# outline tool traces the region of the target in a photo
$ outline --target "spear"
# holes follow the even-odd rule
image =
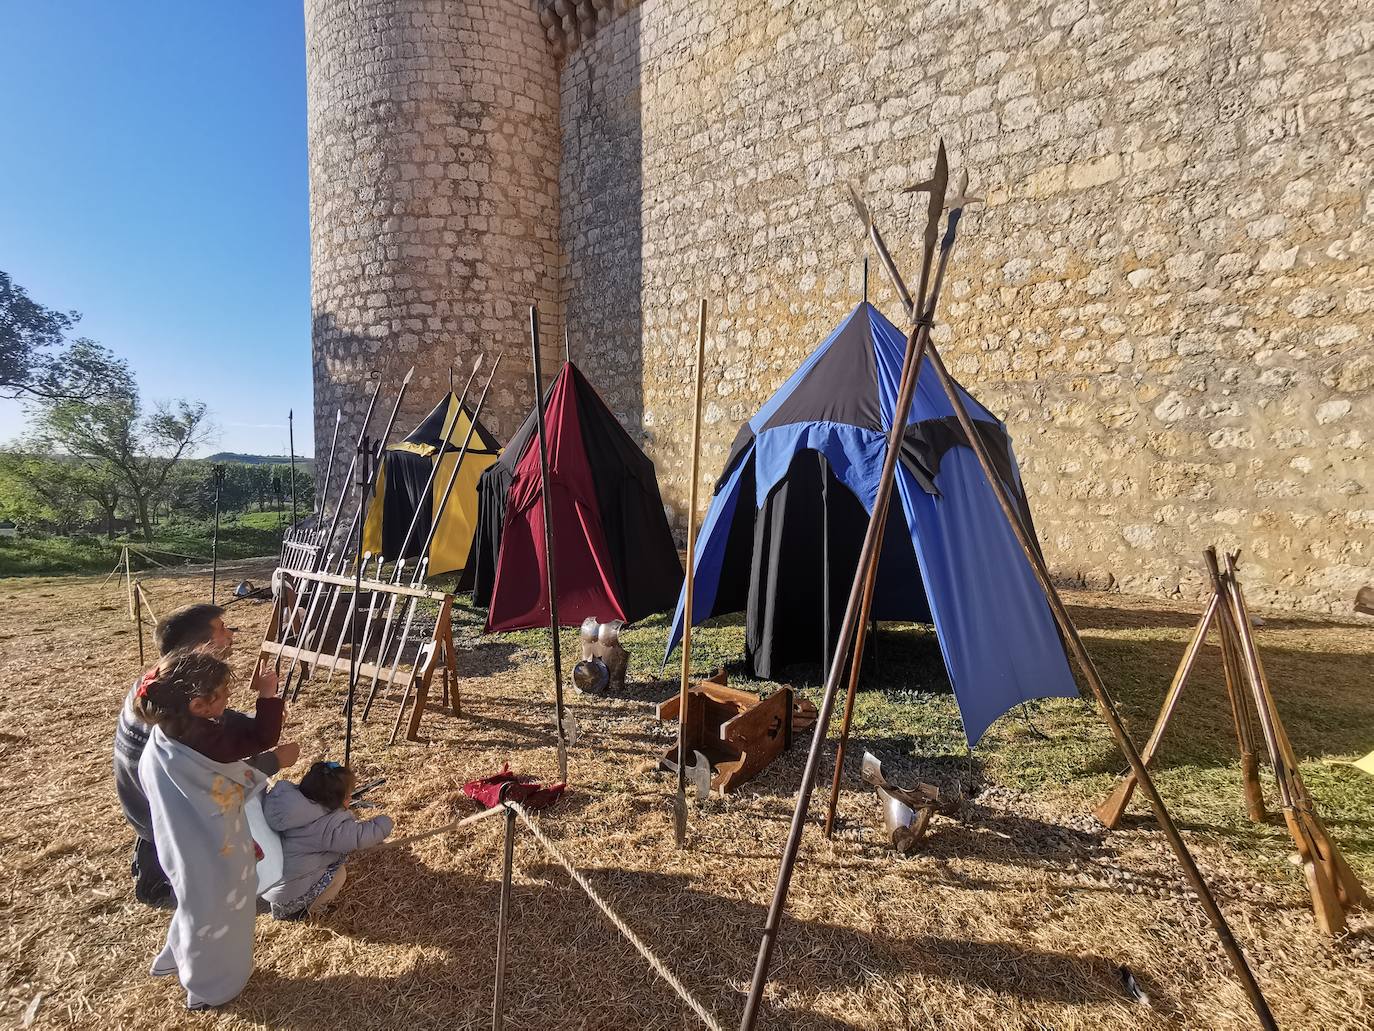
[[[929,322],[922,318],[913,320],[906,340],[900,391],[894,409],[875,501],[865,535],[819,710],[811,744],[757,958],[756,966],[740,1025],[741,1031],[751,1031],[756,1020],[787,898],[836,694],[850,648],[855,639],[857,620],[865,580],[878,558],[878,538],[882,524],[877,516],[885,510],[893,488],[898,457],[919,374],[919,369],[929,338]],[[927,252],[924,257],[919,297],[923,299],[943,205],[948,172],[942,140],[937,153],[935,174],[926,186],[932,195],[926,232]],[[932,296],[927,310],[932,314],[937,296]],[[947,238],[949,247],[953,244],[952,232]]]
[[[555,716],[557,727],[557,746],[560,780],[567,781],[567,738],[564,723],[564,706],[555,567],[554,542],[550,512],[552,499],[549,490],[548,454],[544,419],[538,311],[537,305],[530,305],[530,320],[535,399],[536,426],[540,459],[540,494],[545,550],[545,571],[548,593],[552,654],[554,667]]]
[[[425,582],[429,563],[429,551],[440,524],[440,520],[452,495],[460,469],[467,453],[490,388],[503,357],[503,353],[497,356],[474,411],[465,439],[456,459],[420,553],[421,557],[411,584],[417,587]],[[419,599],[413,595],[408,602],[405,624],[398,643],[388,681],[393,683],[410,633]],[[410,682],[406,683],[392,736],[393,740],[399,727],[401,715],[409,698]],[[371,690],[375,691],[385,653],[380,652]],[[417,647],[416,657],[418,662],[419,651]]]
[[[371,459],[371,468],[359,470],[359,481],[367,481],[360,492],[360,497],[364,502],[371,496],[381,464],[380,459],[394,425],[414,372],[412,365],[403,380],[385,426],[375,448],[363,448],[361,444],[366,436],[366,429],[360,437],[360,441],[342,488],[347,491],[349,479],[361,460],[365,466]],[[317,610],[321,591],[312,592],[312,599],[298,641],[305,642],[313,625],[311,613]],[[356,532],[361,533],[363,527],[364,507],[360,505],[355,507],[344,542],[349,542]],[[341,547],[336,572],[340,574],[347,568],[349,554]],[[300,649],[297,648],[283,685],[289,685],[292,674],[299,660]],[[336,586],[329,612],[331,616],[342,588]],[[333,543],[333,526],[327,543]],[[343,498],[342,493],[339,500],[342,506]],[[339,513],[335,511],[336,522]],[[298,696],[299,684],[295,692]]]
[[[316,491],[315,502],[318,509],[318,520],[322,522],[324,517],[329,485],[331,479],[338,439],[339,430],[342,420],[342,409],[336,409],[336,418],[329,451],[326,468],[326,474],[322,483],[322,489]],[[316,530],[317,534],[320,528],[317,524]]]
[[[428,500],[444,454],[458,425],[458,417],[462,413],[472,383],[484,357],[479,353],[452,417],[448,423],[419,498]],[[401,581],[407,553],[423,509],[423,503],[417,503],[398,552],[398,561],[394,567],[391,582],[398,585]],[[381,643],[378,655],[379,659],[386,651],[393,631],[397,597],[394,593],[389,601],[382,631]],[[374,675],[362,716],[365,722],[376,689],[377,679]],[[372,625],[369,612],[369,622],[366,627],[363,640],[362,649],[365,655],[371,636]],[[440,514],[431,511],[432,525]],[[334,669],[332,665],[326,685],[332,680]]]
[[[680,689],[679,696],[677,758],[677,790],[674,809],[676,847],[684,847],[686,840],[687,808],[686,734],[691,663],[690,659],[693,600],[697,497],[699,472],[703,372],[706,328],[706,301],[703,297],[700,302],[696,356],[694,420],[690,469],[689,505],[687,516],[687,546]]]
[[[345,476],[326,535],[321,541],[309,571],[317,572],[324,568],[329,560],[328,549],[333,540],[346,492],[357,461],[356,442],[355,453]],[[299,582],[291,610],[282,626],[283,639],[294,628],[296,618],[307,595],[311,596],[312,602],[318,591],[313,589],[309,581]],[[367,431],[382,385],[380,378],[376,383],[369,399],[358,438],[359,442]],[[280,674],[281,656],[279,652],[276,662],[276,670]],[[295,638],[299,646],[302,640],[302,635],[298,633]],[[337,440],[337,419],[335,437]]]
[[[298,521],[295,468],[294,435],[294,416],[293,409],[289,409],[288,416],[289,449],[290,471],[290,481],[292,512],[291,524],[293,529]]]

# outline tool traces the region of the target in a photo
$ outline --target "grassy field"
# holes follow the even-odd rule
[[[1255,1028],[1255,1019],[1158,829],[1137,801],[1121,830],[1107,833],[1090,814],[1123,765],[1090,703],[1049,701],[1003,717],[973,749],[965,742],[934,639],[924,627],[884,627],[859,706],[833,841],[808,826],[761,1024],[814,1031],[899,1028],[1036,1031]],[[0,771],[16,814],[0,830],[0,1021],[58,1028],[188,1026],[180,987],[145,973],[166,932],[167,916],[134,903],[127,868],[130,836],[114,800],[107,758],[116,710],[137,670],[136,640],[119,591],[92,578],[38,578],[0,583],[6,621],[0,632]],[[666,618],[629,630],[630,686],[621,697],[567,696],[581,735],[570,756],[570,789],[541,826],[723,1024],[737,1023],[810,735],[735,794],[692,809],[687,849],[672,847],[671,779],[656,768],[675,735],[653,712],[675,689],[674,668],[660,672]],[[253,977],[238,1000],[193,1022],[210,1028],[489,1027],[501,830],[490,821],[465,832],[355,855],[341,899],[325,916],[299,924],[258,919]],[[1247,822],[1216,657],[1207,654],[1158,760],[1158,782],[1284,1029],[1359,1029],[1374,1026],[1374,917],[1360,912],[1337,940],[1318,935],[1269,787],[1270,820]],[[455,616],[461,713],[435,704],[423,716],[420,741],[387,742],[398,700],[385,694],[355,734],[353,761],[363,779],[388,778],[373,797],[407,835],[472,812],[460,785],[505,763],[547,781],[555,778],[547,634],[482,635],[482,613],[460,604]],[[526,831],[517,836],[507,1027],[675,1031],[699,1025]],[[1271,616],[1258,635],[1282,712],[1323,817],[1360,875],[1374,880],[1374,783],[1346,763],[1374,745],[1370,626]],[[1153,601],[1069,591],[1071,611],[1138,741],[1146,734],[1197,613]],[[943,808],[914,856],[899,858],[885,842],[874,797],[857,776],[862,748],[874,750],[898,784],[921,778],[940,785]],[[309,684],[289,713],[287,736],[303,743],[303,761],[341,758],[343,682]],[[745,678],[740,623],[724,620],[697,633],[696,668],[725,665],[735,687],[767,687]],[[208,576],[182,569],[143,578],[159,610],[207,597]],[[246,674],[271,606],[246,602],[232,609],[241,637],[235,665]],[[818,669],[795,668],[786,677],[815,698]],[[1134,1002],[1121,985],[1124,965],[1151,998]],[[565,664],[575,652],[572,630],[563,633]],[[835,750],[830,742],[821,769],[827,781]],[[270,570],[243,569],[257,582]]]
[[[209,522],[191,521],[172,521],[158,525],[154,541],[150,546],[139,537],[119,537],[112,541],[100,536],[48,537],[22,537],[0,540],[0,577],[41,576],[109,572],[120,559],[122,546],[126,544],[166,566],[210,561],[213,529]],[[253,512],[222,518],[219,537],[219,555],[222,560],[244,559],[277,553],[280,543],[279,514],[274,512]],[[131,563],[135,571],[156,568],[144,556],[132,554]]]

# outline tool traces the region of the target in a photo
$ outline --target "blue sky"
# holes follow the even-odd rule
[[[84,315],[77,329],[129,360],[148,399],[188,397],[208,402],[220,433],[210,449],[277,453],[285,450],[287,410],[295,408],[297,451],[311,454],[309,242],[303,16],[300,0],[236,0],[235,4],[156,0],[117,3],[82,0],[0,0],[0,94],[5,119],[0,145],[0,265],[38,301]],[[20,404],[0,399],[0,440],[11,439],[24,427]]]

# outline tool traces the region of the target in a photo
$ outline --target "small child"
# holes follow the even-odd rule
[[[139,779],[149,805],[159,861],[174,889],[176,905],[164,947],[150,968],[153,976],[178,976],[187,993],[187,1007],[194,1010],[221,1005],[238,996],[251,975],[256,911],[256,855],[244,809],[245,800],[266,786],[266,777],[243,761],[221,761],[196,747],[197,743],[220,755],[227,754],[213,727],[204,726],[223,711],[233,673],[224,661],[203,651],[181,651],[162,657],[152,675],[140,681],[133,707],[138,717],[154,726],[139,761]],[[238,760],[274,743],[281,726],[279,718],[274,728],[263,727],[249,734]]]
[[[346,879],[345,859],[350,852],[380,843],[392,834],[392,819],[382,814],[365,821],[357,819],[349,807],[356,780],[353,773],[336,762],[315,762],[298,785],[284,780],[278,781],[263,799],[263,812],[269,826],[281,836],[284,870],[281,882],[262,893],[275,919],[292,920],[319,913],[341,891]]]

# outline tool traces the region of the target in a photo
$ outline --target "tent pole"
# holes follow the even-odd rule
[[[1263,1028],[1278,1029],[1264,995],[1209,888],[1177,828],[1136,747],[1126,733],[1110,696],[1067,610],[1052,581],[1041,554],[1030,537],[995,470],[985,444],[978,434],[935,345],[929,345],[931,364],[963,430],[967,443],[977,457],[985,478],[1023,552],[1068,645],[1103,714],[1116,743],[1129,762],[1137,784],[1154,811],[1155,817],[1216,933]]]
[[[554,539],[551,522],[548,462],[542,382],[542,372],[539,339],[539,319],[537,305],[530,305],[530,326],[535,397],[536,425],[540,459],[540,493],[545,551],[545,572],[548,590],[551,642],[554,672],[555,713],[559,770],[560,780],[567,782],[568,770],[567,741],[564,726],[564,705],[555,566]]]
[[[685,847],[687,823],[686,780],[686,733],[691,665],[691,636],[693,607],[696,519],[698,493],[703,375],[706,328],[706,299],[700,299],[695,368],[694,418],[690,470],[689,498],[687,521],[686,575],[684,597],[684,616],[679,697],[677,755],[677,789],[674,807],[675,841],[678,848]]]

